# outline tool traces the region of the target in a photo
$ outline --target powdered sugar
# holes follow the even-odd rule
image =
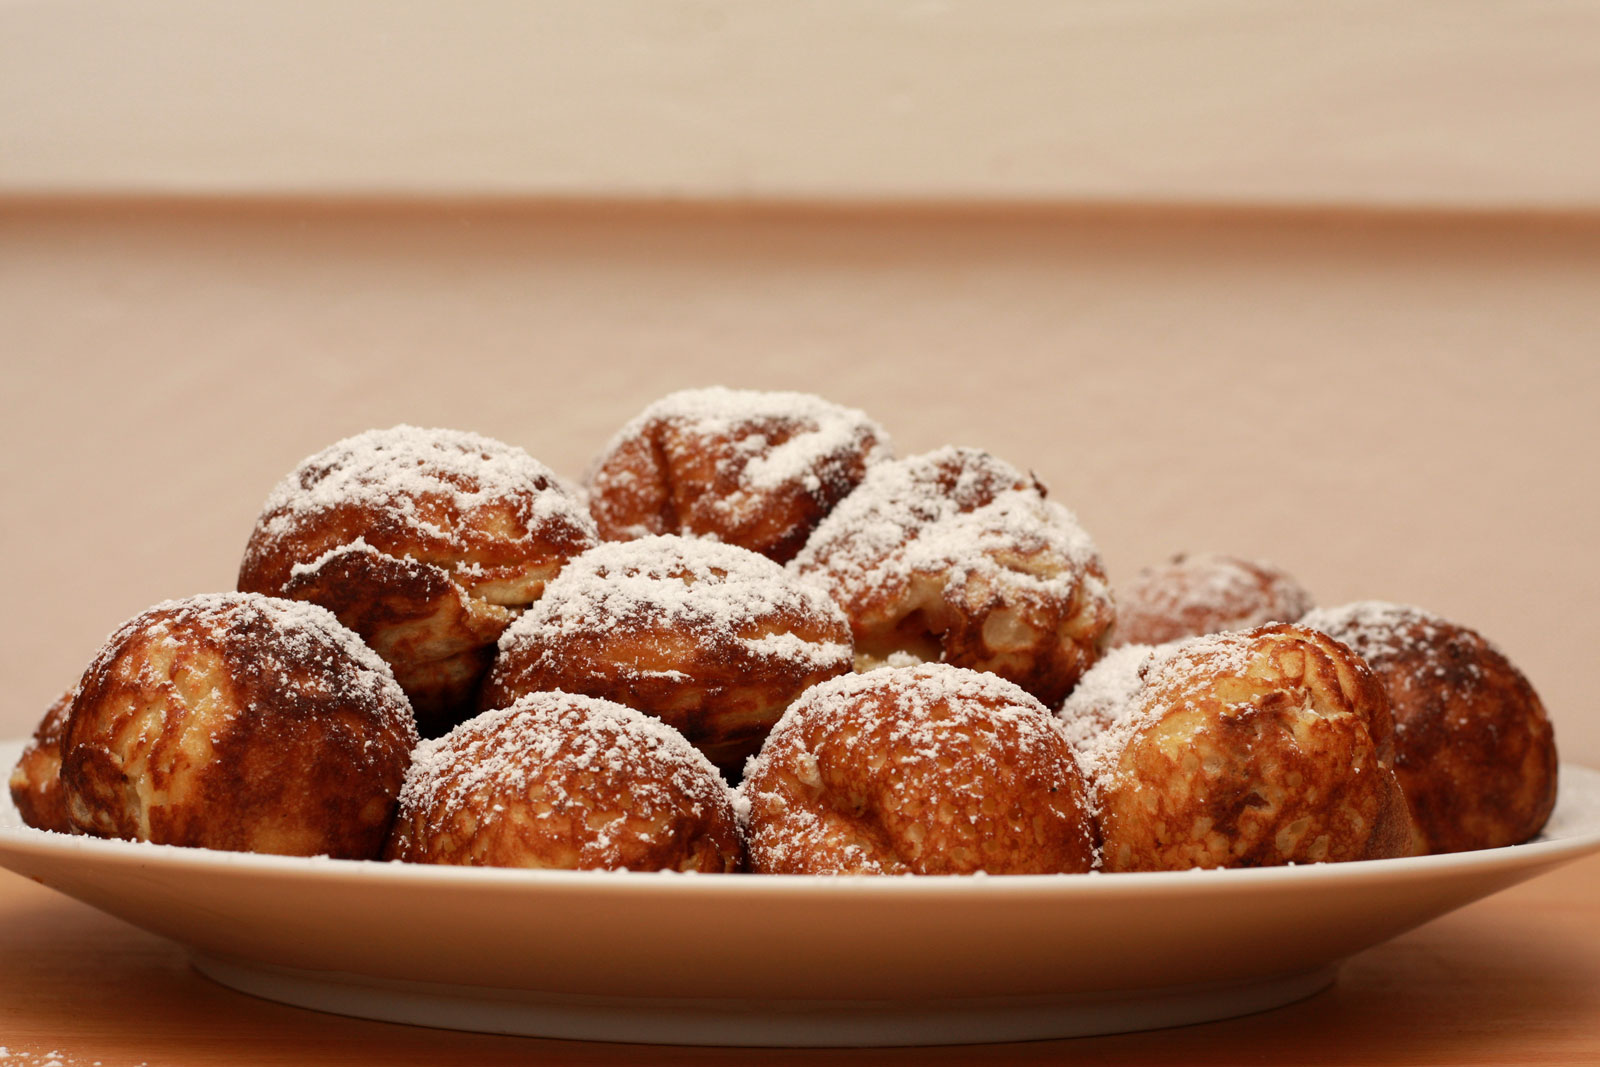
[[[311,517],[340,507],[362,507],[425,536],[450,542],[461,519],[484,507],[507,508],[529,527],[554,521],[580,529],[591,541],[595,536],[593,522],[579,500],[562,490],[558,477],[523,450],[474,433],[400,425],[385,430],[371,430],[342,440],[308,458],[271,491],[263,509],[263,531],[271,540],[288,536]]]
[[[1174,692],[1184,696],[1208,684],[1216,677],[1243,676],[1257,651],[1257,634],[1247,629],[1200,636],[1158,646],[1153,650],[1151,662],[1146,672],[1147,677],[1154,678],[1159,674],[1163,685],[1173,687]]]
[[[1064,731],[1077,752],[1086,774],[1092,777],[1114,762],[1136,729],[1139,709],[1137,699],[1144,683],[1145,672],[1155,650],[1151,645],[1127,645],[1112,650],[1085,673],[1060,710]]]
[[[553,811],[575,810],[617,814],[611,821],[588,819],[584,824],[594,835],[585,847],[601,858],[614,846],[608,834],[625,821],[636,831],[687,803],[697,813],[703,805],[730,805],[730,795],[713,765],[677,731],[650,716],[607,700],[558,692],[527,693],[508,707],[484,712],[442,737],[417,746],[400,796],[402,820],[409,811],[427,810],[448,819],[463,810],[481,812],[485,804],[518,803],[536,788]],[[620,789],[625,782],[628,798],[627,810],[618,809],[619,795],[575,795],[573,788]]]
[[[1174,562],[1171,568],[1181,571],[1184,580],[1165,583],[1161,588],[1166,594],[1166,600],[1175,611],[1190,606],[1224,609],[1249,608],[1248,612],[1230,617],[1221,629],[1244,629],[1274,621],[1293,622],[1311,608],[1310,596],[1277,567],[1264,561],[1242,560],[1215,554],[1192,554]],[[1271,576],[1277,580],[1266,581],[1262,576]]]
[[[775,627],[788,620],[845,633],[848,629],[841,609],[820,591],[792,580],[781,566],[753,552],[713,541],[661,535],[631,541],[604,543],[576,557],[548,586],[544,598],[506,630],[499,643],[503,655],[527,646],[558,647],[566,636],[609,632],[618,627],[656,631],[681,631],[706,640],[738,643],[749,654],[759,658],[804,659],[823,664],[849,664],[852,650],[846,643],[812,641]]]
[[[1387,602],[1370,600],[1314,610],[1300,619],[1300,625],[1323,632],[1347,645],[1365,660],[1380,661],[1412,652],[1417,653],[1437,644],[1446,633],[1456,628],[1440,617],[1416,607]]]
[[[1007,580],[1068,597],[1081,581],[1092,599],[1107,600],[1110,594],[1096,574],[1100,570],[1096,548],[1070,511],[1047,499],[1034,479],[979,450],[952,447],[871,468],[861,485],[833,511],[790,565],[796,572],[819,581],[844,603],[865,592],[902,585],[916,575],[951,572],[955,581],[994,576],[1005,569]],[[1053,558],[1054,566],[1038,564],[1039,557]]]
[[[852,656],[852,647],[846,643],[810,641],[793,632],[775,632],[753,637],[744,637],[739,639],[746,649],[758,657],[794,661],[807,662],[817,667],[846,663]]]
[[[1312,598],[1288,573],[1270,563],[1212,554],[1194,554],[1178,556],[1162,566],[1146,569],[1118,591],[1119,628],[1131,643],[1158,643],[1192,634],[1246,629],[1272,622],[1294,622],[1313,606]]]
[[[337,678],[342,695],[374,711],[405,719],[404,728],[414,731],[409,714],[409,703],[387,663],[326,609],[312,603],[275,598],[253,593],[207,593],[183,599],[163,601],[131,619],[112,634],[86,674],[104,668],[132,636],[158,626],[167,628],[170,642],[174,627],[227,639],[238,624],[260,619],[269,626],[270,640],[250,642],[250,651],[258,667],[292,677],[313,669],[319,674]]]
[[[820,489],[820,479],[833,457],[854,456],[865,451],[869,465],[889,457],[893,451],[886,432],[861,411],[840,406],[813,395],[795,392],[734,390],[719,386],[675,392],[655,402],[617,433],[601,455],[609,455],[623,442],[660,423],[669,423],[681,432],[702,439],[727,438],[733,440],[734,460],[740,468],[738,477],[742,488],[759,492],[796,482],[813,492]],[[776,445],[767,436],[773,427],[781,427],[788,436]]]
[[[755,870],[781,873],[969,873],[1030,873],[1087,869],[1092,861],[1092,835],[1083,805],[1084,783],[1059,725],[1047,708],[1019,687],[995,676],[940,663],[906,668],[882,668],[821,683],[802,695],[774,728],[760,754],[748,762],[741,790],[751,802],[749,844]]]
[[[382,812],[363,807],[370,798],[386,806],[418,734],[411,705],[387,664],[323,607],[250,593],[212,593],[158,604],[125,623],[110,638],[83,674],[64,744],[64,771],[109,749],[123,765],[123,789],[81,799],[69,793],[72,824],[95,835],[163,839],[172,843],[302,854],[323,850],[349,859],[374,855],[381,846],[385,827]],[[232,782],[253,799],[233,810]],[[160,809],[164,824],[147,814]],[[344,787],[317,784],[342,779]]]
[[[6,1046],[0,1046],[0,1065],[15,1065],[15,1067],[80,1067],[85,1061],[71,1058],[61,1051],[54,1049],[44,1052],[33,1052],[21,1049],[14,1050]],[[95,1059],[89,1067],[100,1067],[101,1061]],[[147,1067],[142,1060],[138,1067]]]
[[[887,736],[889,747],[901,757],[938,760],[943,752],[943,739],[952,731],[985,719],[1000,718],[1016,727],[1018,745],[1027,752],[1053,734],[1059,742],[1059,727],[1043,704],[1020,687],[996,675],[939,664],[924,664],[908,667],[883,667],[861,674],[846,674],[811,687],[791,706],[775,726],[762,752],[747,762],[746,778],[760,777],[765,754],[782,744],[786,735],[799,729],[802,723],[821,724],[825,733],[852,725],[861,711],[860,696],[879,692],[892,692],[895,712],[894,728]]]
[[[364,537],[358,535],[354,540],[341,544],[335,544],[313,560],[293,564],[290,570],[290,577],[297,578],[317,574],[333,558],[355,552],[363,553],[374,556],[383,556],[381,551],[367,543]],[[464,573],[467,568],[461,568]]]
[[[401,801],[413,803],[440,790],[464,794],[490,783],[498,790],[523,791],[553,763],[559,760],[578,770],[603,769],[619,774],[628,771],[642,754],[668,764],[685,792],[692,790],[694,776],[717,778],[715,767],[677,731],[657,719],[611,701],[560,692],[527,694],[506,708],[485,711],[440,738],[424,741],[415,749]],[[579,739],[574,752],[567,752],[575,736]]]
[[[1424,685],[1453,687],[1464,698],[1465,691],[1478,689],[1501,665],[1521,679],[1520,675],[1505,653],[1478,632],[1416,607],[1377,601],[1363,601],[1309,613],[1300,624],[1319,630],[1347,645],[1383,677],[1396,671]],[[1409,715],[1396,713],[1396,730],[1403,733],[1414,726]]]
[[[1063,726],[1091,783],[1101,785],[1114,774],[1124,749],[1140,732],[1170,710],[1190,703],[1219,676],[1243,676],[1254,653],[1254,635],[1244,630],[1179,640],[1159,646],[1129,645],[1114,649],[1086,673],[1060,710]],[[1161,701],[1151,699],[1159,688]]]

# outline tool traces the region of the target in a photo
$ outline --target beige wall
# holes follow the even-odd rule
[[[1595,473],[1600,467],[1600,225],[1593,220],[1182,212],[866,213],[789,210],[111,205],[0,205],[0,336],[5,354],[0,551],[13,570],[0,627],[0,735],[24,732],[118,621],[159,599],[228,586],[261,497],[302,456],[349,432],[402,420],[475,429],[522,445],[557,469],[576,475],[619,423],[666,390],[709,383],[810,390],[870,410],[910,453],[950,441],[980,445],[1037,470],[1098,539],[1115,579],[1177,550],[1206,548],[1270,557],[1293,569],[1327,604],[1364,596],[1416,602],[1480,627],[1522,663],[1551,706],[1566,756],[1600,765],[1600,719],[1588,677],[1600,639],[1600,516]]]
[[[1570,209],[1599,207],[1600,7],[1591,0],[999,0],[960,4],[939,0],[476,0],[470,7],[414,0],[233,4],[202,0],[56,0],[0,4],[0,193],[657,197],[1299,203]]]

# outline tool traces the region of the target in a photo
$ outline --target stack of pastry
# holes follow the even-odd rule
[[[1280,568],[1221,556],[1182,556],[1113,592],[1093,541],[1033,475],[981,450],[951,447],[897,460],[886,432],[864,414],[808,395],[707,389],[669,395],[620,429],[577,488],[517,448],[473,434],[402,426],[345,439],[306,460],[271,492],[245,550],[237,590],[160,604],[126,623],[43,720],[12,775],[11,793],[26,822],[41,829],[199,847],[424,863],[765,873],[1079,873],[1365,860],[1513,844],[1537,835],[1554,802],[1556,758],[1549,721],[1529,682],[1481,635],[1416,609],[1370,603],[1323,610]]]

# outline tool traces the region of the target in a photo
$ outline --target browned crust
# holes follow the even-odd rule
[[[724,434],[697,433],[691,421],[663,414],[646,420],[599,458],[591,479],[590,509],[604,540],[625,540],[652,534],[683,534],[710,537],[760,553],[782,564],[799,552],[814,528],[862,479],[879,438],[865,422],[851,447],[824,453],[803,477],[758,490],[745,483],[745,471],[757,454],[739,446],[757,437],[766,440],[764,455],[798,435],[818,430],[815,420],[798,416],[756,415],[734,421]]]
[[[335,550],[316,568],[292,574],[279,595],[318,604],[330,610],[391,665],[397,680],[410,698],[420,731],[427,737],[441,734],[472,713],[471,699],[494,657],[494,645],[514,614],[509,610],[465,595],[443,568],[414,559],[393,557],[358,548]]]
[[[62,833],[73,833],[60,783],[61,740],[72,705],[73,690],[69,689],[51,704],[25,747],[10,777],[9,785],[12,799],[23,821],[30,827]]]
[[[880,571],[910,543],[900,543],[859,561],[851,559],[862,552],[858,539],[849,528],[834,527],[813,540],[799,566],[801,573],[823,579],[849,617],[860,664],[872,667],[888,661],[897,653],[996,674],[1021,686],[1049,706],[1058,706],[1106,648],[1115,614],[1110,598],[1091,595],[1092,588],[1106,588],[1106,574],[1097,554],[1084,562],[1060,559],[1044,542],[1026,537],[987,549],[982,560],[959,561],[935,571],[907,572],[873,584],[858,580],[856,573]],[[902,462],[923,461],[918,472],[927,491],[953,502],[963,514],[987,507],[1008,492],[1047,498],[1047,489],[1033,474],[1021,474],[988,454],[954,449],[945,461],[927,464],[925,456]],[[1028,577],[1073,576],[1067,595],[1048,595],[1029,585]]]
[[[296,565],[309,565],[333,549],[362,540],[379,554],[434,563],[452,574],[463,564],[472,565],[475,584],[506,580],[545,564],[558,565],[594,543],[591,533],[558,513],[541,513],[536,502],[541,494],[567,492],[553,477],[530,475],[524,492],[497,494],[466,510],[443,492],[416,492],[405,495],[405,509],[373,507],[359,501],[337,502],[307,510],[304,500],[335,468],[335,464],[307,462],[291,474],[303,495],[288,504],[263,511],[247,545],[239,576],[240,590],[275,595],[288,584]],[[481,488],[477,481],[446,470],[430,470],[430,475],[472,494]]]
[[[567,493],[552,477],[531,476],[521,491],[495,494],[465,510],[445,492],[412,492],[390,509],[352,500],[311,508],[302,499],[262,512],[245,550],[237,583],[238,590],[309,601],[328,608],[390,663],[412,702],[425,733],[438,734],[471,713],[476,690],[492,658],[494,644],[516,611],[535,601],[567,560],[596,543],[593,533],[559,510],[541,511],[536,502],[542,493]],[[335,468],[309,461],[291,476],[306,496]],[[429,473],[469,493],[479,489],[477,482],[445,469]]]
[[[1381,651],[1371,652],[1371,665],[1387,691],[1396,721],[1396,772],[1432,852],[1445,853],[1506,846],[1524,842],[1540,833],[1556,803],[1558,759],[1550,717],[1528,679],[1497,649],[1474,630],[1434,617],[1399,629]],[[1361,648],[1358,634],[1349,638]]]
[[[440,742],[456,761],[430,790],[407,789],[383,858],[417,863],[562,869],[678,870],[728,874],[744,868],[744,845],[724,785],[708,765],[690,792],[677,789],[673,769],[660,759],[635,754],[628,762],[586,759],[598,736],[580,728],[556,734],[549,744],[515,750],[502,745],[501,754],[516,754],[527,786],[508,775],[467,788],[477,768],[470,746],[490,739],[505,722],[468,721]]]
[[[811,686],[849,671],[851,634],[843,618],[778,607],[734,633],[684,630],[648,617],[614,619],[594,631],[561,633],[558,638],[526,635],[502,648],[481,688],[479,706],[484,709],[507,707],[526,694],[556,690],[607,699],[657,717],[678,730],[722,770],[736,774],[793,700]],[[756,654],[743,639],[791,634],[809,646],[841,645],[846,653],[832,662]]]
[[[1109,602],[1090,598],[1085,581],[1078,581],[1065,601],[1001,581],[986,581],[974,575],[959,574],[941,584],[936,599],[927,598],[909,612],[904,610],[912,598],[895,601],[886,596],[857,598],[851,617],[858,647],[886,658],[897,650],[922,651],[920,658],[995,674],[1017,684],[1047,705],[1058,706],[1103,652],[1114,614]],[[1015,549],[1001,560],[1002,565],[1027,572],[1038,555]],[[1103,583],[1106,575],[1097,559],[1085,571],[1085,578]]]
[[[1015,723],[996,715],[977,728],[950,728],[936,753],[911,748],[904,738],[905,711],[886,671],[876,672],[885,684],[857,692],[838,716],[806,715],[802,705],[771,738],[740,789],[750,802],[749,843],[752,869],[763,874],[971,874],[1079,873],[1092,869],[1096,837],[1084,783],[1067,741],[1050,731],[1045,746],[1030,752],[1018,744]],[[976,701],[989,709],[1001,707],[1000,701]]]
[[[672,667],[654,671],[636,667],[638,661],[660,652],[660,646],[639,635],[613,634],[577,637],[551,656],[501,656],[483,688],[482,707],[504,707],[527,693],[559,690],[612,700],[656,716],[679,731],[721,769],[734,773],[759,749],[768,732],[794,698],[810,686],[849,671],[848,662],[808,670],[795,663],[756,663],[750,657],[686,643]]]
[[[404,702],[371,707],[351,697],[342,673],[351,669],[328,647],[306,657],[303,646],[288,645],[267,619],[249,610],[232,611],[214,627],[173,612],[155,608],[124,626],[86,672],[74,698],[63,742],[62,777],[71,823],[84,833],[214,849],[372,859],[382,846],[416,734]]]
[[[1147,569],[1118,589],[1116,626],[1112,644],[1161,644],[1186,637],[1260,625],[1272,620],[1293,623],[1312,607],[1312,598],[1291,575],[1279,568],[1261,562],[1232,557],[1178,555],[1165,565]],[[1225,591],[1208,590],[1208,585],[1219,570],[1248,579],[1243,587],[1229,585]]]
[[[1185,673],[1156,668],[1139,699],[1156,715],[1127,745],[1113,774],[1100,783],[1105,869],[1114,871],[1257,866],[1383,858],[1417,853],[1420,844],[1391,766],[1389,712],[1383,690],[1364,663],[1346,647],[1315,631],[1280,625],[1249,630],[1249,664],[1242,673],[1205,663]]]

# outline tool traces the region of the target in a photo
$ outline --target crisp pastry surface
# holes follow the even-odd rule
[[[844,676],[811,689],[788,711],[749,766],[739,790],[746,806],[752,867],[761,873],[874,874],[1060,873],[1089,871],[1094,859],[1094,829],[1087,807],[1086,787],[1071,748],[1049,710],[1022,689],[995,676],[937,663]]]
[[[1558,762],[1552,727],[1542,702],[1525,676],[1492,644],[1475,631],[1414,607],[1369,601],[1314,611],[1302,623],[1328,633],[1363,655],[1386,690],[1395,716],[1397,774],[1432,852],[1453,852],[1518,844],[1538,834],[1555,805]]]
[[[715,768],[678,733],[654,719],[609,701],[563,693],[531,693],[508,707],[487,711],[416,750],[401,796],[400,810],[385,857],[409,862],[535,868],[665,870],[728,872],[742,867],[742,846],[729,793]]]
[[[30,827],[62,833],[73,833],[60,786],[61,740],[71,708],[73,690],[68,690],[50,705],[12,771],[9,784],[12,799],[23,821]]]
[[[1128,646],[1105,658],[1066,702],[1061,715],[1084,763],[1098,807],[1105,870],[1120,871],[1252,866],[1394,857],[1420,852],[1420,842],[1394,773],[1392,721],[1383,689],[1357,655],[1320,632],[1284,624],[1193,638],[1157,647]]]
[[[719,542],[665,535],[602,544],[578,557],[549,585],[545,597],[506,631],[479,700],[484,708],[508,705],[524,694],[557,689],[610,699],[656,716],[682,732],[716,764],[733,772],[751,755],[790,702],[809,686],[851,669],[852,639],[845,615],[825,594],[798,581],[771,559]]]
[[[538,599],[545,585],[569,559],[597,542],[592,518],[552,472],[519,449],[475,434],[400,426],[350,437],[307,459],[272,491],[249,541],[239,575],[239,589],[313,602],[329,608],[391,664],[426,732],[439,732],[467,713],[500,635],[516,614]]]
[[[818,522],[861,481],[868,467],[891,456],[887,433],[863,413],[803,393],[730,390],[721,387],[677,392],[661,399],[624,427],[601,453],[590,476],[590,508],[605,539],[627,539],[655,534],[684,534],[715,538],[784,562],[798,551]]]
[[[1294,623],[1314,606],[1310,595],[1289,573],[1271,563],[1212,554],[1179,555],[1163,565],[1146,569],[1117,590],[1117,622],[1113,636],[1114,644],[1159,644],[1187,637],[1230,630],[1246,629],[1272,622]]]
[[[88,668],[76,691],[62,742],[61,777],[70,820],[77,830],[96,835],[216,849],[373,859],[381,848],[417,731],[407,702],[387,665],[327,611],[313,605],[250,594],[210,594],[156,605],[119,628]]]
[[[845,608],[855,634],[858,670],[903,660],[938,661],[994,673],[1015,682],[1049,705],[1057,705],[1103,650],[1113,618],[1112,602],[1097,549],[1069,511],[1048,499],[1038,480],[978,449],[951,448],[874,466],[858,489],[832,512],[790,566],[798,575],[819,583]]]

